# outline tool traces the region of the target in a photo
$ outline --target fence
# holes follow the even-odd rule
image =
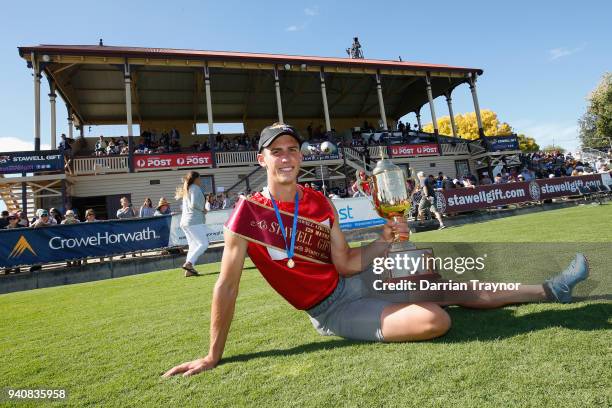
[[[34,229],[0,230],[0,267],[11,267],[81,259],[89,257],[104,257],[133,252],[160,249],[188,244],[179,225],[180,213],[172,216],[166,216],[63,225]],[[438,209],[443,213],[457,213],[497,207],[509,204],[539,201],[555,198],[596,194],[609,195],[612,179],[609,173],[583,176],[544,179],[527,182],[489,185],[469,188],[436,191]],[[338,221],[342,230],[350,230],[380,225],[385,222],[376,213],[366,197],[332,200],[339,215]],[[223,240],[223,225],[233,210],[221,210],[207,213],[208,238],[212,242]]]

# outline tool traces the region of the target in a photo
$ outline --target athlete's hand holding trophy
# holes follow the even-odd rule
[[[432,253],[431,249],[423,250],[418,249],[409,240],[409,229],[405,213],[411,208],[411,198],[406,185],[406,175],[402,169],[383,156],[381,147],[381,158],[376,165],[369,180],[371,195],[364,193],[361,183],[357,183],[360,190],[370,201],[376,211],[381,217],[403,226],[397,234],[388,252],[388,257],[397,259],[398,254],[401,258],[408,257],[426,257]],[[396,278],[407,279],[413,278],[417,279],[438,277],[429,267],[411,271],[403,268],[394,267],[386,270],[383,276],[387,279],[392,279]]]

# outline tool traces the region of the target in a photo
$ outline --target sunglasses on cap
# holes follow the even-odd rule
[[[41,213],[41,217],[49,216],[50,215],[46,212],[42,212],[44,213]]]

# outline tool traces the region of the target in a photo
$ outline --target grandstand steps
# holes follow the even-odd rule
[[[22,189],[20,184],[6,184],[0,184],[0,198],[4,202],[6,207],[9,212],[21,211],[22,207]],[[27,210],[28,220],[33,217],[36,210],[36,204],[33,196],[33,192],[31,186],[27,184],[26,188],[27,206]],[[6,179],[2,174],[0,178]]]

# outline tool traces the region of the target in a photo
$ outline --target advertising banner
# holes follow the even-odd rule
[[[199,152],[195,153],[186,153],[164,154],[142,155],[134,155],[134,165],[137,170],[168,168],[195,167],[209,167],[213,165],[212,152]]]
[[[340,229],[347,230],[370,227],[384,224],[386,221],[378,216],[367,198],[363,197],[354,198],[331,200],[338,212]],[[210,243],[224,241],[223,232],[223,226],[233,211],[232,209],[213,211],[206,214],[206,226],[208,230],[207,235]],[[172,219],[170,234],[169,246],[187,246],[187,241],[184,233],[180,226],[180,222],[181,214],[173,214]]]
[[[0,267],[9,267],[21,265],[39,264],[92,257],[103,257],[135,251],[151,250],[168,247],[171,216],[159,216],[148,218],[62,225],[39,228],[30,228],[7,230],[0,231]]]
[[[389,152],[392,157],[404,157],[417,156],[438,155],[439,153],[438,144],[428,143],[430,144],[394,145],[389,146]]]
[[[585,187],[600,186],[605,183],[602,174],[595,174],[582,176],[541,179],[527,182],[487,185],[474,188],[465,188],[446,190],[436,192],[436,205],[441,213],[452,213],[469,211],[510,204],[532,201],[538,201],[548,199],[581,194],[580,189]]]
[[[486,140],[490,147],[491,151],[518,150],[519,150],[519,145],[517,137],[513,135],[509,136],[496,136],[486,137]]]
[[[223,226],[231,214],[232,210],[219,210],[206,213],[206,221],[207,237],[210,243],[218,242],[224,240],[223,231]],[[180,227],[181,214],[177,213],[172,215],[171,227],[170,232],[169,246],[187,246],[188,244],[184,231]]]
[[[63,157],[58,150],[43,150],[45,151],[10,152],[0,153],[0,174],[21,173],[27,173],[43,171],[63,171],[64,167],[64,162]]]
[[[352,198],[333,200],[332,201],[338,212],[339,218],[339,225],[342,230],[349,230],[369,227],[386,224],[386,220],[382,218],[377,214],[369,200],[365,197],[355,197],[357,198]]]

